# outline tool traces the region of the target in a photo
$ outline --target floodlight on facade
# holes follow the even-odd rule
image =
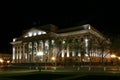
[[[37,54],[37,56],[43,56],[43,52],[41,51],[40,50]]]
[[[117,58],[120,60],[120,57]]]
[[[54,61],[55,61],[55,57],[50,58]]]
[[[10,60],[7,60],[8,65],[10,62]]]
[[[2,59],[0,59],[0,63],[3,63],[5,61]]]
[[[111,58],[116,58],[116,56],[117,55],[113,54],[112,53]]]

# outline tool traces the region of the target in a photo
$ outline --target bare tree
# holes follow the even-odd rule
[[[101,57],[100,61],[103,65],[104,63],[104,59],[110,52],[110,43],[111,45],[110,40],[106,39],[97,39],[98,44],[98,48],[101,50],[100,53]]]

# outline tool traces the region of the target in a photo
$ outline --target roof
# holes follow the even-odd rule
[[[69,28],[62,29],[57,31],[58,33],[62,33],[75,31],[85,30],[89,29],[90,24],[89,26],[89,24],[84,24],[86,25],[78,26],[73,26]]]
[[[50,24],[46,24],[48,25],[38,26],[34,27],[26,31],[22,36],[29,32],[29,31],[34,30],[36,31],[39,30],[37,31],[41,30],[47,32],[55,32],[56,34],[65,35],[65,34],[68,35],[69,33],[69,35],[73,33],[77,34],[81,32],[85,32],[86,31],[93,34],[97,34],[95,35],[101,38],[105,38],[103,34],[97,30],[89,24],[87,24],[79,26],[75,26],[71,27],[58,30],[58,27],[56,25]],[[20,41],[18,40],[22,38],[23,37],[19,37],[18,39],[17,37],[17,41]]]

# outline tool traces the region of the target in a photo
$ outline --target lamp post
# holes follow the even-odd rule
[[[51,58],[53,62],[54,64],[55,62],[54,66],[54,70],[56,70],[56,58],[54,57]]]
[[[43,56],[43,52],[41,51],[40,50],[37,54],[38,60],[38,68],[40,72],[41,70],[41,64],[39,66],[39,60],[40,62],[41,63],[41,57]]]

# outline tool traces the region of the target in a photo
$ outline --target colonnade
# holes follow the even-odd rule
[[[52,57],[55,57],[57,61],[64,61],[66,59],[73,59],[77,61],[81,61],[88,62],[90,61],[90,57],[95,59],[92,60],[95,62],[100,61],[101,55],[100,57],[101,53],[100,55],[100,49],[94,46],[93,44],[97,44],[96,40],[93,39],[95,38],[91,38],[83,36],[84,37],[68,37],[64,38],[62,37],[50,39],[41,39],[34,41],[30,41],[22,42],[22,41],[18,43],[13,45],[13,62],[16,63],[34,63],[38,61],[45,62],[52,62]],[[95,57],[97,58],[94,58]]]

